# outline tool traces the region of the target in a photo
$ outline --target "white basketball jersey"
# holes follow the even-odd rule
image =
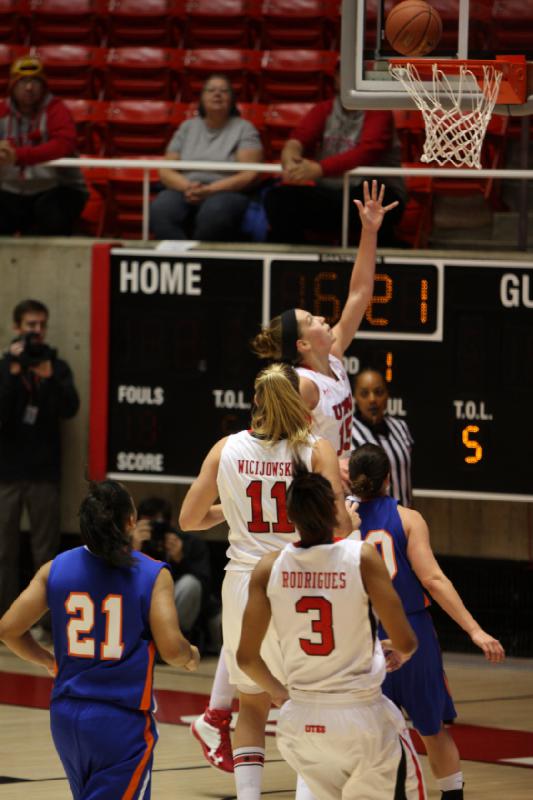
[[[296,367],[298,374],[314,382],[319,391],[319,401],[313,412],[313,433],[318,436],[329,440],[339,456],[343,454],[348,455],[351,448],[351,438],[353,407],[353,400],[351,386],[345,369],[341,361],[329,354],[329,361],[330,367],[336,378],[321,373],[306,367]]]
[[[217,478],[220,499],[229,528],[229,547],[226,554],[231,561],[227,569],[252,569],[260,558],[267,553],[282,549],[287,543],[300,539],[287,517],[286,502],[286,491],[292,480],[292,459],[295,452],[285,440],[269,445],[248,431],[242,431],[229,437],[222,450]],[[317,440],[311,437],[309,446],[298,447],[298,455],[308,469],[312,469],[312,443]]]
[[[361,542],[343,540],[333,543],[304,548],[290,544],[281,552],[273,565],[267,589],[272,611],[272,620],[280,641],[284,670],[289,688],[318,692],[356,692],[379,688],[385,677],[385,663],[381,647],[376,636],[376,626],[371,619],[370,601],[364,587],[360,572]]]

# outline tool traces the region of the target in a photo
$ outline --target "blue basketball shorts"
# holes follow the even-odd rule
[[[155,721],[151,713],[114,706],[108,703],[75,698],[59,698],[52,701],[50,712],[52,737],[67,776],[74,800],[115,800],[126,797],[130,800],[149,800],[151,791],[151,773],[154,747],[158,737]]]
[[[408,615],[409,621],[418,639],[418,649],[408,662],[398,670],[387,674],[382,687],[383,693],[399,707],[404,709],[409,716],[415,729],[423,736],[435,735],[440,731],[444,720],[452,720],[457,716],[453,701],[448,689],[442,661],[442,656],[438,640],[430,614],[426,609],[417,613]],[[384,632],[380,627],[380,637],[384,639]]]

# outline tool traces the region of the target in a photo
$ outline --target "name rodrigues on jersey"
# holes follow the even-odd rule
[[[143,261],[122,259],[120,263],[120,293],[165,294],[172,294],[198,296],[202,294],[201,278],[202,264],[191,262],[177,262],[147,260]]]
[[[164,391],[163,387],[138,386],[130,385],[118,385],[118,402],[122,403],[142,405],[162,405],[164,402]]]
[[[346,574],[344,571],[340,572],[290,571],[282,571],[281,575],[282,579],[282,588],[299,589],[344,589],[346,586]]]
[[[292,466],[291,462],[277,462],[243,459],[238,459],[237,464],[239,474],[244,474],[259,477],[267,476],[278,477],[287,477],[292,476]]]

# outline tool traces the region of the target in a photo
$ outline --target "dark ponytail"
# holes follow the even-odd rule
[[[369,500],[379,496],[384,482],[390,472],[390,463],[387,455],[381,447],[371,444],[364,444],[351,453],[349,464],[349,474],[352,493],[362,500]]]
[[[129,518],[135,511],[134,505],[130,495],[121,483],[110,480],[90,483],[88,496],[82,501],[79,511],[81,535],[84,543],[92,553],[100,557],[109,565],[115,567],[127,567],[132,565],[134,561],[131,555],[131,542],[126,532],[126,525]]]
[[[337,524],[336,509],[336,498],[330,482],[323,476],[318,473],[310,472],[301,461],[293,461],[292,467],[293,479],[287,493],[287,507],[288,517],[298,529],[303,547],[308,547],[332,541],[333,530]]]

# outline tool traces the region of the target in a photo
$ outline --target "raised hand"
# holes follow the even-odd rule
[[[354,199],[354,203],[357,207],[360,216],[362,229],[377,232],[381,226],[384,217],[386,213],[396,207],[399,203],[395,201],[386,206],[382,205],[386,186],[382,183],[378,193],[378,182],[373,179],[370,191],[368,181],[364,181],[363,186],[364,205],[359,199]]]

